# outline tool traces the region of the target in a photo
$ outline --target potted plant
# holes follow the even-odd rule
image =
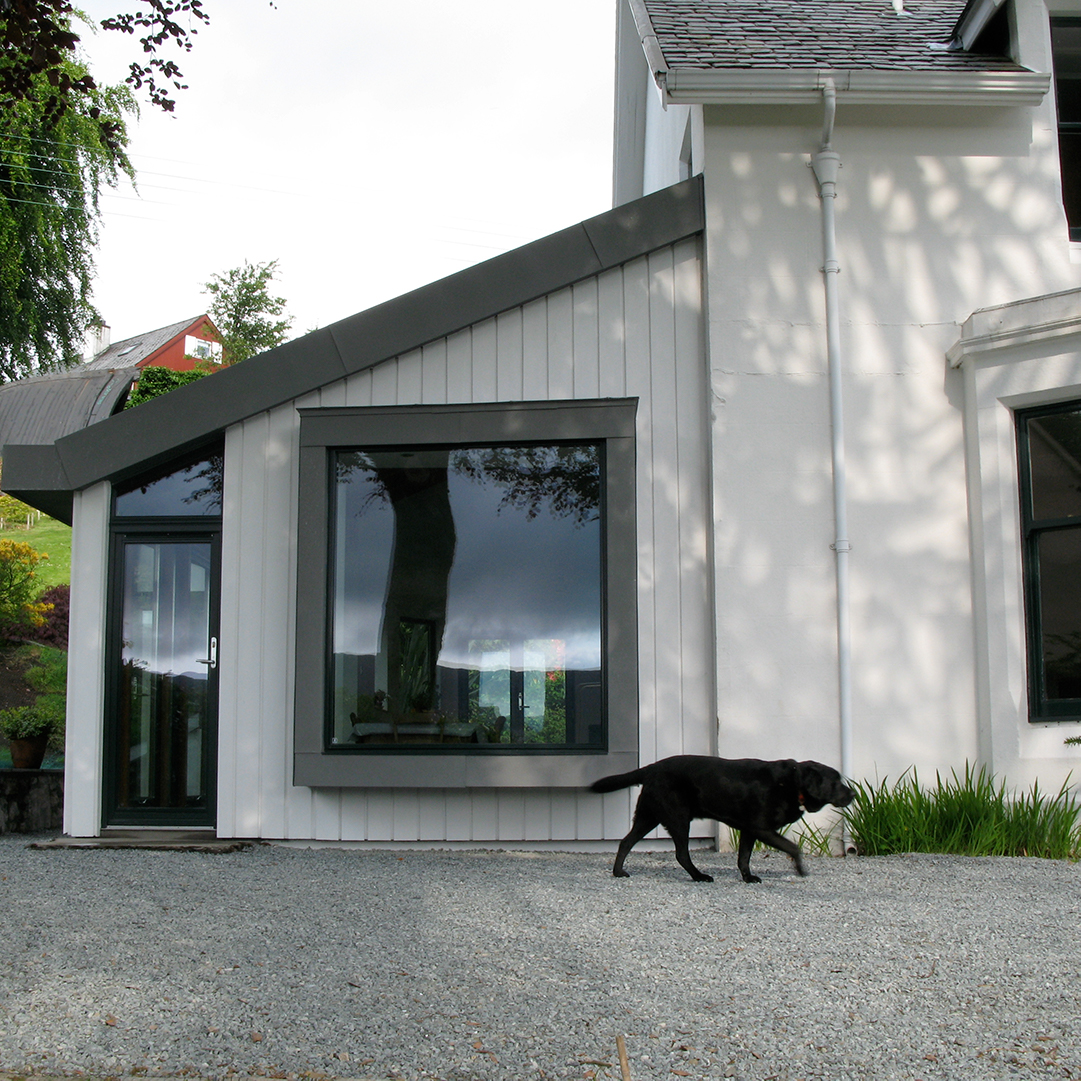
[[[38,705],[0,709],[0,732],[9,742],[13,768],[39,769],[51,738],[62,736],[63,722],[56,712]]]

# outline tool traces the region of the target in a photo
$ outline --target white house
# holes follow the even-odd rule
[[[65,831],[79,837],[118,827],[203,826],[225,837],[339,841],[608,846],[628,830],[629,794],[590,795],[589,781],[673,753],[821,759],[858,778],[984,764],[1012,783],[1057,786],[1079,762],[1063,738],[1081,731],[1081,494],[1081,279],[1070,239],[1073,71],[1081,74],[1081,28],[1037,0],[803,0],[622,0],[619,13],[614,210],[324,329],[46,446],[5,447],[5,489],[75,525]]]

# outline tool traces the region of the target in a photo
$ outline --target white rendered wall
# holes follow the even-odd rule
[[[971,571],[965,473],[962,380],[944,361],[964,319],[978,307],[1065,288],[1081,280],[1071,263],[1059,191],[1052,103],[1035,110],[881,110],[845,106],[841,98],[833,144],[841,156],[837,221],[852,588],[854,775],[895,777],[912,764],[924,771],[960,765],[978,755]],[[809,161],[821,138],[822,112],[811,108],[706,109],[707,281],[714,424],[720,754],[839,758],[836,624],[831,480],[819,199]]]
[[[639,589],[640,745],[642,763],[674,753],[708,753],[715,750],[714,630],[709,608],[711,596],[707,377],[704,358],[699,242],[691,239],[467,329],[298,401],[296,407],[389,405],[639,396],[637,462]],[[387,842],[584,843],[621,837],[629,826],[630,800],[626,791],[601,798],[572,790],[370,790],[297,788],[291,785],[295,571],[297,412],[291,404],[237,425],[227,433],[223,547],[218,834],[306,840]]]

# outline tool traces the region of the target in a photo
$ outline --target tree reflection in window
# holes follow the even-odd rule
[[[216,517],[222,514],[224,451],[219,447],[199,452],[195,457],[168,464],[117,487],[115,495],[115,515],[122,517]]]
[[[542,748],[601,746],[604,738],[601,653],[602,447],[591,443],[481,447],[419,447],[342,450],[335,453],[332,572],[333,696],[329,738],[338,748],[409,744],[451,744],[479,749],[504,744]]]

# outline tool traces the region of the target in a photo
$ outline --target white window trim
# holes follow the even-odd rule
[[[1019,780],[1035,772],[1038,761],[1067,763],[1077,758],[1077,749],[1063,745],[1066,737],[1081,733],[1081,723],[1062,721],[1030,721],[1016,418],[1017,410],[1081,399],[1081,290],[1074,290],[978,311],[963,325],[961,338],[948,353],[949,363],[963,373],[965,437],[973,575],[979,760]]]

